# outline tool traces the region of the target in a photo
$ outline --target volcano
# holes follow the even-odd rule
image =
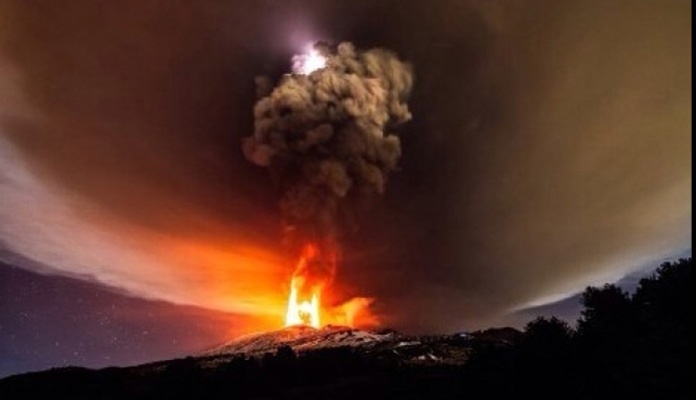
[[[400,341],[408,341],[407,337],[391,330],[371,331],[365,331],[345,326],[328,325],[318,329],[307,325],[296,325],[273,331],[250,334],[232,340],[203,354],[207,356],[242,355],[253,356],[269,353],[274,353],[281,347],[287,346],[297,353],[303,353],[309,351],[327,348],[346,347],[359,347],[367,350],[378,346]]]
[[[282,348],[288,347],[299,357],[305,357],[324,350],[341,349],[372,359],[386,360],[400,364],[417,365],[461,365],[465,363],[473,346],[479,343],[494,343],[502,346],[514,343],[519,337],[520,332],[512,328],[491,329],[484,331],[446,335],[418,336],[407,335],[390,329],[364,330],[344,326],[328,325],[321,328],[314,328],[308,325],[298,325],[277,330],[250,334],[239,337],[204,352],[197,358],[199,365],[205,368],[213,368],[239,357],[250,358],[260,358],[266,355],[275,354]]]
[[[78,367],[55,368],[47,371],[16,375],[0,380],[0,398],[70,399],[84,398],[142,399],[159,398],[185,399],[202,398],[220,399],[233,398],[331,398],[336,399],[405,398],[403,394],[419,392],[415,398],[449,398],[448,393],[458,390],[458,377],[473,348],[480,345],[510,347],[522,334],[514,328],[491,329],[481,332],[428,336],[411,336],[387,329],[371,331],[333,325],[316,328],[309,325],[296,325],[277,330],[250,334],[233,339],[198,355],[123,368],[114,367],[97,370]],[[56,382],[62,385],[56,393]]]

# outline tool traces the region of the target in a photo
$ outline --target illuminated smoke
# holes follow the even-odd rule
[[[342,227],[351,226],[354,200],[384,192],[388,174],[396,169],[401,153],[399,137],[387,129],[412,119],[406,101],[411,90],[413,79],[410,65],[399,60],[395,54],[383,49],[373,49],[363,52],[357,51],[351,43],[344,42],[335,47],[317,42],[309,54],[293,57],[293,73],[283,76],[275,87],[269,91],[259,85],[260,98],[254,108],[255,132],[243,142],[244,153],[251,162],[268,168],[272,178],[282,190],[280,208],[287,237],[292,244],[297,240],[302,243],[313,242],[322,247],[335,246]]]
[[[259,85],[260,98],[254,107],[255,133],[244,141],[243,150],[249,161],[269,169],[272,178],[282,190],[280,206],[287,241],[295,247],[314,242],[326,258],[334,260],[340,231],[353,224],[351,204],[357,199],[384,192],[388,174],[396,168],[401,152],[399,137],[386,129],[412,119],[406,101],[411,90],[413,79],[410,66],[398,59],[394,53],[381,49],[358,52],[351,43],[344,42],[334,48],[318,42],[310,52],[293,58],[293,73],[284,75],[270,92]],[[324,275],[335,267],[318,264],[317,269]]]
[[[326,57],[319,53],[316,49],[312,48],[307,54],[297,55],[293,57],[292,62],[293,65],[292,68],[293,73],[306,75],[311,73],[319,69],[325,68],[326,64]]]

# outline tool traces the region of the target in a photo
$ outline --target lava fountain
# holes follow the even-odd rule
[[[310,300],[299,301],[299,296],[298,279],[294,277],[291,281],[291,289],[288,301],[285,326],[304,325],[308,325],[316,328],[320,328],[320,318],[319,293],[313,293]]]
[[[285,322],[285,326],[302,325],[308,325],[318,329],[321,325],[321,320],[320,316],[321,308],[320,302],[322,290],[329,284],[335,272],[336,257],[335,252],[319,246],[313,243],[309,243],[304,246],[290,283],[290,289]]]

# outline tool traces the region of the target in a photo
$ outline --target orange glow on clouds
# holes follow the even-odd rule
[[[212,243],[203,243],[194,239],[160,238],[152,242],[155,256],[168,260],[169,271],[163,272],[170,275],[173,280],[165,295],[174,295],[170,300],[177,303],[190,304],[247,316],[245,330],[258,330],[277,329],[283,325],[306,324],[317,327],[329,324],[367,327],[377,325],[379,320],[370,310],[373,299],[362,297],[341,301],[341,297],[330,282],[317,282],[297,275],[301,262],[295,265],[294,278],[289,267],[292,263],[277,254],[251,245]],[[290,311],[287,303],[291,299],[293,286],[296,290],[294,300],[299,308]],[[316,248],[306,247],[303,257],[316,257]],[[288,314],[293,313],[297,316],[311,311],[308,319],[291,319]],[[308,292],[301,287],[304,282],[313,282],[314,286]],[[322,303],[326,299],[340,300],[335,303]],[[159,283],[170,285],[168,278]]]
[[[330,290],[336,267],[337,259],[334,249],[323,249],[326,254],[321,254],[320,247],[312,243],[306,243],[303,249],[290,282],[290,293],[288,298],[285,322],[285,326],[302,325],[307,325],[317,328],[327,324],[352,326],[373,326],[378,324],[378,319],[371,313],[369,308],[374,299],[360,297],[354,298],[333,307],[324,307],[321,301],[325,294]],[[312,268],[312,263],[330,263],[319,268]]]
[[[0,216],[5,222],[0,231],[12,233],[12,249],[19,254],[30,255],[36,266],[31,264],[24,266],[42,273],[59,274],[96,281],[134,296],[230,313],[239,316],[240,326],[233,327],[235,332],[276,329],[284,324],[291,277],[296,261],[282,255],[281,246],[270,239],[260,242],[258,236],[200,215],[178,210],[177,219],[195,221],[199,227],[194,235],[171,229],[166,231],[134,225],[80,199],[53,192],[25,169],[20,159],[10,152],[11,147],[0,140],[0,149],[10,153],[0,155],[1,175],[12,189],[3,193],[3,203],[8,206],[0,211]],[[322,323],[357,323],[352,313],[332,304],[343,299],[333,285],[328,296],[323,296]],[[220,327],[225,332],[231,327]]]
[[[317,327],[329,324],[366,327],[378,325],[379,319],[369,310],[374,299],[363,297],[357,297],[333,305],[321,303],[326,298],[338,298],[329,282],[322,282],[309,288],[302,288],[303,283],[312,281],[297,274],[303,260],[296,265],[295,276],[290,276],[288,262],[271,253],[250,247],[238,249],[234,252],[230,251],[222,251],[212,246],[187,241],[178,244],[166,246],[180,262],[198,265],[195,275],[191,274],[198,284],[192,282],[187,286],[192,290],[188,295],[195,301],[201,301],[203,306],[248,315],[259,322],[249,329],[276,329],[282,326],[304,324]],[[316,255],[316,249],[307,246],[302,257],[312,257]]]

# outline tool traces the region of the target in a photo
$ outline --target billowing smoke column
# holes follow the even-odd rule
[[[285,75],[273,89],[266,78],[257,79],[259,99],[254,108],[255,126],[254,134],[244,140],[243,150],[249,161],[269,169],[272,178],[282,190],[280,205],[287,243],[299,252],[309,243],[317,248],[310,262],[302,263],[304,286],[316,287],[329,283],[334,273],[340,235],[355,229],[354,215],[358,205],[370,196],[383,193],[389,173],[396,169],[401,152],[399,138],[388,129],[412,119],[406,101],[413,83],[411,67],[398,59],[394,53],[383,49],[373,49],[363,52],[357,51],[352,43],[344,42],[335,47],[322,43],[316,43],[310,53],[293,58],[293,73]]]

